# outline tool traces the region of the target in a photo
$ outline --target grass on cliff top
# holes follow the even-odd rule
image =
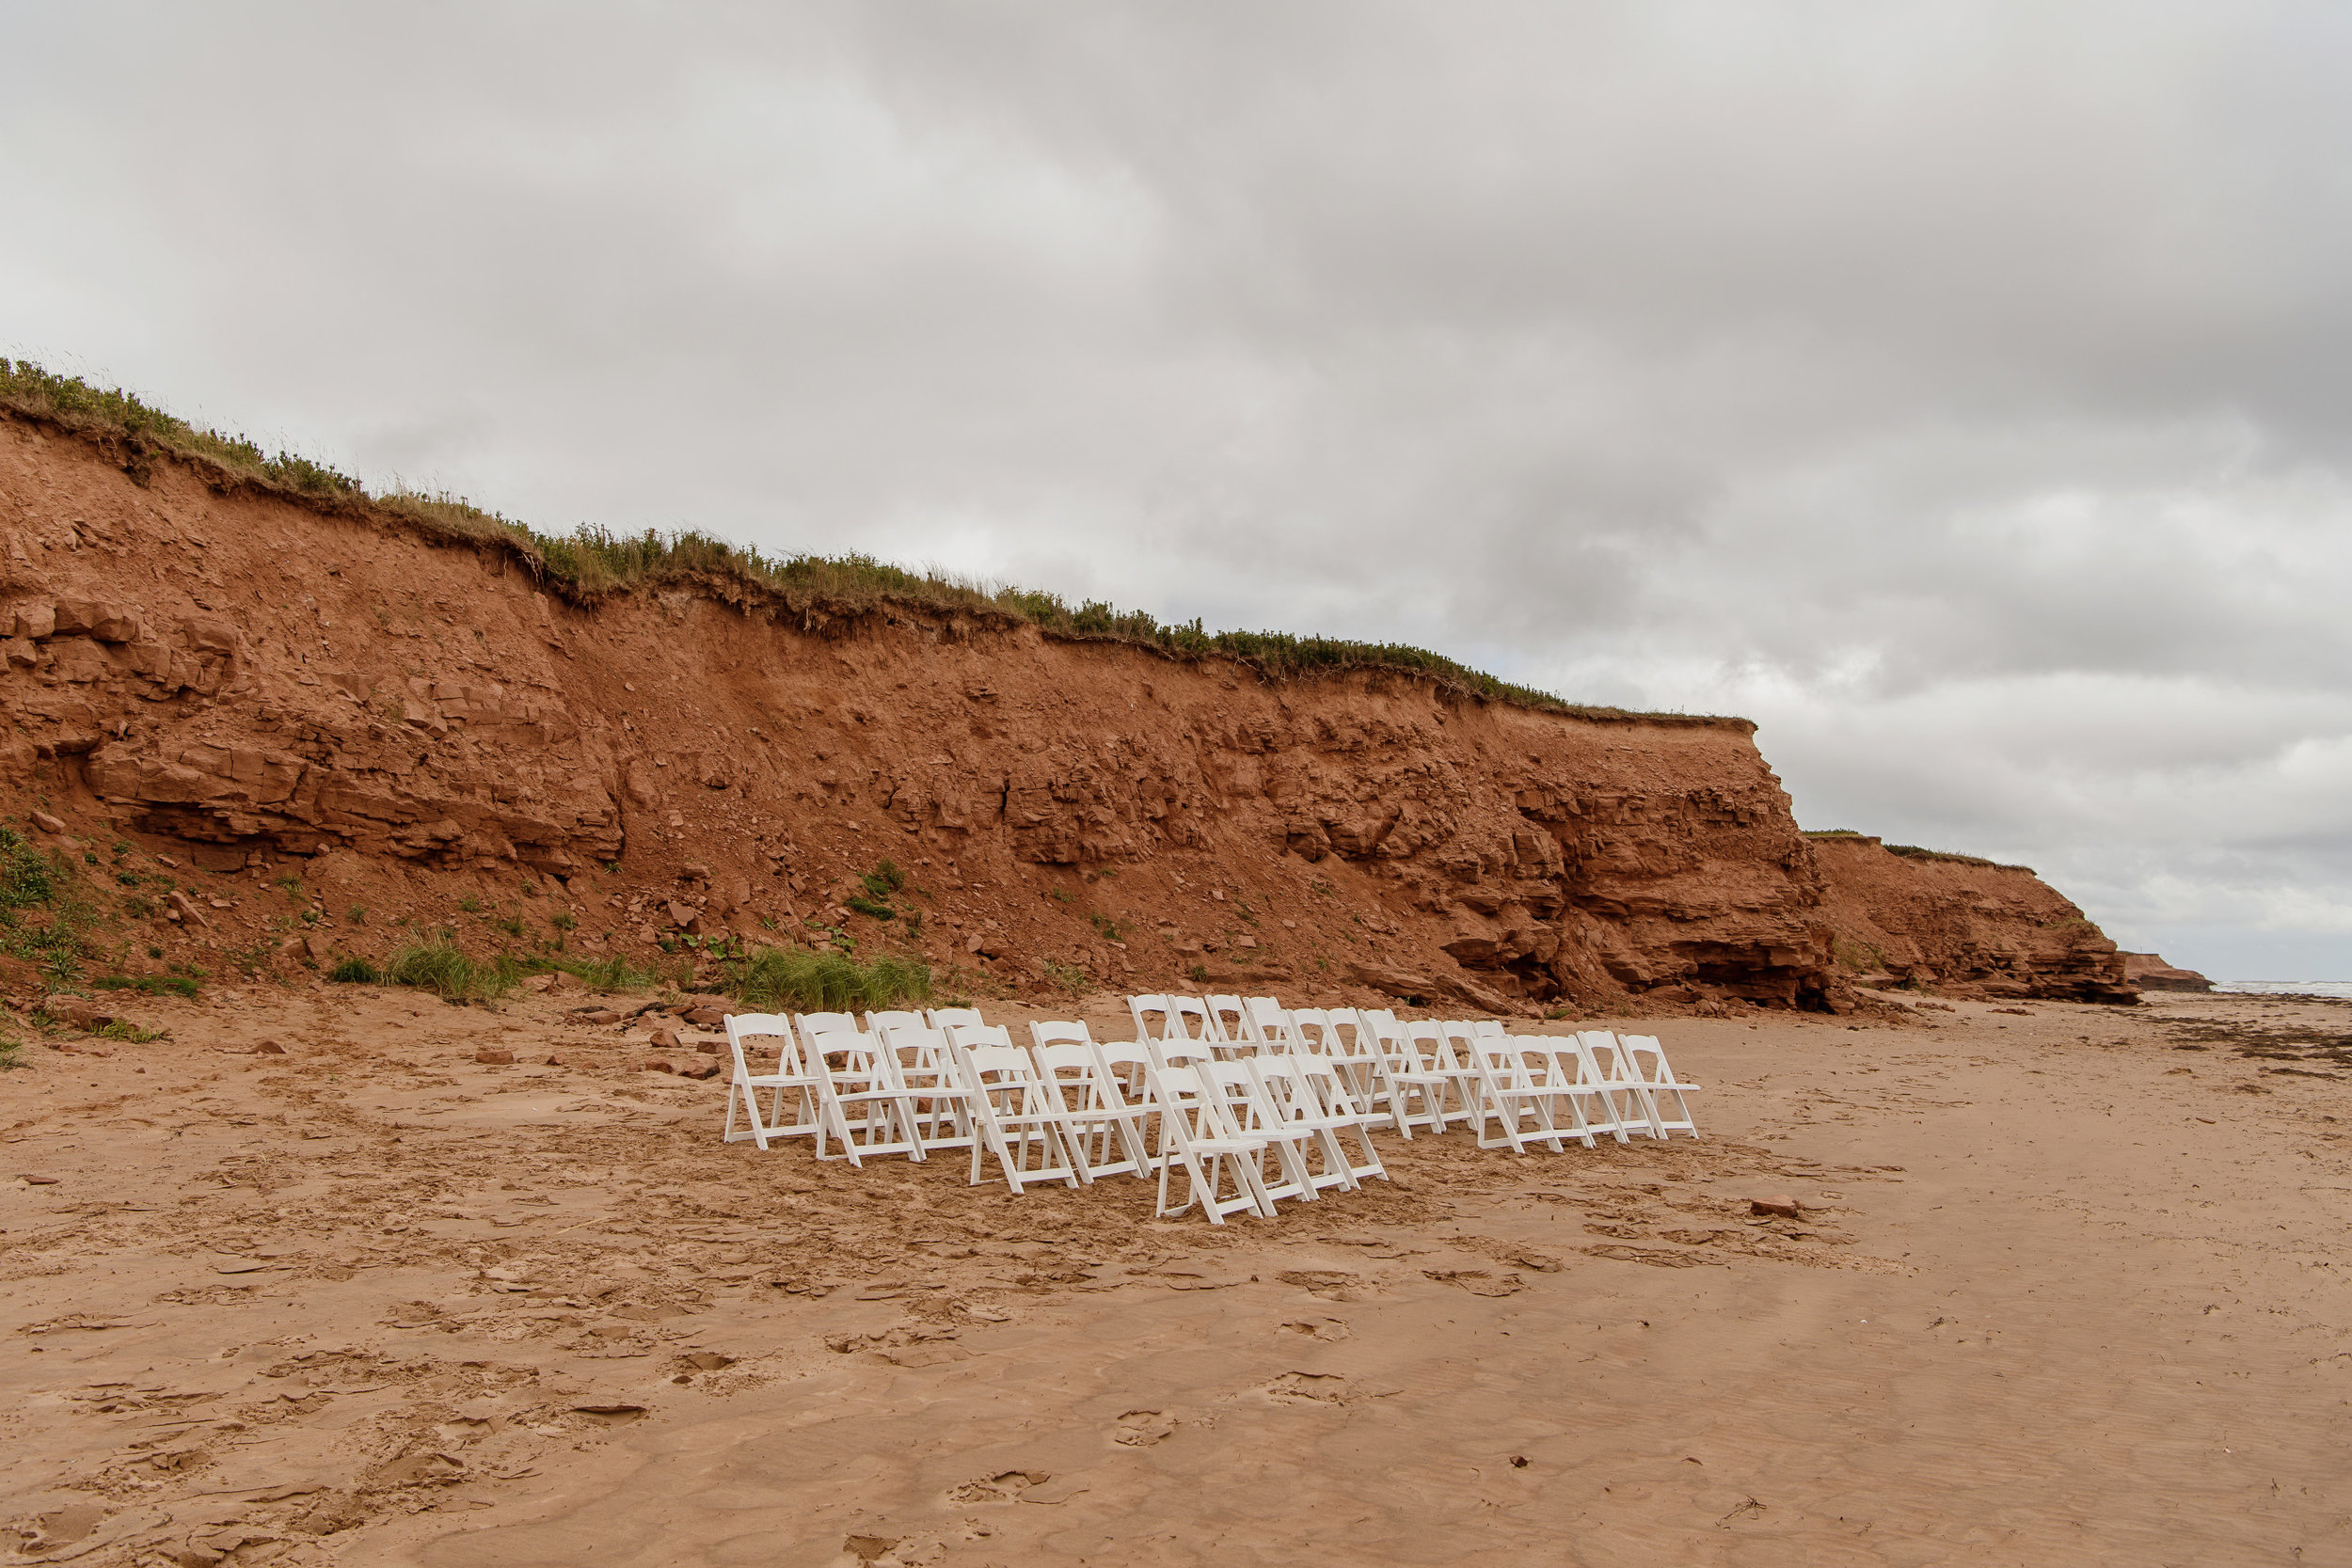
[[[2034,876],[2033,868],[2025,865],[1998,863],[1986,858],[1906,845],[1881,844],[1885,852],[1905,858],[2016,871]],[[1865,839],[1868,836],[1852,830],[1804,830],[1804,836],[1815,839]]]
[[[124,472],[145,484],[153,455],[166,454],[208,466],[260,489],[324,506],[365,508],[433,539],[507,550],[568,600],[585,604],[610,593],[673,580],[716,581],[759,592],[795,611],[865,609],[887,602],[1037,626],[1052,637],[1140,644],[1180,658],[1224,657],[1244,663],[1275,680],[1357,671],[1395,672],[1463,696],[1588,719],[1745,727],[1743,721],[1577,705],[1546,691],[1511,683],[1422,648],[1276,632],[1206,631],[1198,618],[1188,624],[1164,624],[1149,613],[1089,600],[1073,607],[1052,593],[1009,586],[992,589],[856,554],[771,556],[692,531],[620,534],[587,526],[565,535],[547,534],[453,496],[394,491],[377,495],[348,475],[283,451],[272,454],[247,439],[192,425],[120,389],[103,389],[27,362],[0,358],[0,405],[83,435],[119,441]]]

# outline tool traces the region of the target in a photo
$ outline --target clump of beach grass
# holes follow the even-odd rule
[[[889,1008],[902,1002],[927,1000],[930,993],[930,971],[922,963],[883,955],[862,964],[839,953],[773,947],[760,949],[728,967],[729,990],[745,1006],[764,1010],[833,1011]]]

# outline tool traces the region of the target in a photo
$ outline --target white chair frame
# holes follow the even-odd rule
[[[1145,1134],[1146,1111],[1130,1105],[1085,1022],[1033,1022],[1031,1053],[1053,1102],[1065,1117],[1065,1140],[1083,1179],[1089,1183],[1102,1177],[1126,1174],[1147,1180],[1155,1167]]]
[[[723,1021],[733,1063],[723,1142],[752,1140],[761,1151],[768,1150],[770,1140],[818,1133],[819,1120],[817,1077],[805,1068],[790,1018],[778,1014],[730,1014]],[[753,1073],[747,1061],[746,1041],[760,1039],[779,1040],[776,1067],[771,1073]],[[792,1121],[785,1121],[785,1096],[791,1094],[797,1110]],[[769,1091],[770,1111],[763,1118],[758,1101],[759,1092]],[[748,1125],[740,1132],[735,1127],[739,1100]]]
[[[1175,1063],[1149,1062],[1148,1069],[1152,1097],[1159,1110],[1159,1166],[1156,1217],[1181,1214],[1198,1203],[1212,1225],[1224,1225],[1226,1214],[1247,1212],[1271,1219],[1274,1206],[1260,1183],[1259,1169],[1267,1140],[1241,1134],[1229,1121],[1222,1089],[1206,1076],[1215,1064],[1195,1057]],[[1181,1167],[1188,1182],[1183,1204],[1169,1207],[1170,1176]],[[1224,1195],[1228,1179],[1232,1186],[1232,1196]]]
[[[1026,1184],[1060,1181],[1074,1189],[1086,1180],[1069,1148],[1067,1118],[1044,1083],[1032,1055],[1012,1042],[1008,1030],[995,1026],[957,1027],[949,1031],[978,1134],[972,1146],[971,1184],[981,1185],[984,1154],[993,1154],[1009,1191],[1020,1196]]]
[[[818,1160],[845,1158],[858,1169],[867,1155],[901,1154],[920,1164],[925,1158],[918,1119],[911,1098],[898,1079],[895,1055],[882,1039],[855,1027],[806,1030],[810,1014],[801,1018],[807,1061],[818,1080],[820,1119],[815,1141]],[[843,1147],[839,1156],[825,1153],[828,1128]],[[837,1068],[830,1058],[842,1058]]]

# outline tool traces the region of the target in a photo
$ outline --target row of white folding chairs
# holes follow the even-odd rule
[[[1242,1208],[1268,1217],[1284,1198],[1311,1200],[1333,1187],[1354,1190],[1367,1177],[1386,1176],[1366,1132],[1387,1118],[1360,1104],[1334,1064],[1311,1056],[1259,1062],[1220,1061],[1177,1043],[1095,1042],[1083,1023],[1033,1023],[1027,1050],[968,1012],[949,1015],[870,1012],[863,1026],[848,1014],[731,1015],[726,1025],[733,1060],[725,1139],[752,1139],[764,1150],[771,1139],[809,1134],[820,1159],[896,1154],[919,1162],[937,1149],[968,1148],[976,1185],[992,1155],[1010,1189],[1056,1180],[1073,1186],[1120,1173],[1158,1180],[1160,1213],[1181,1213],[1199,1201],[1213,1223]],[[776,1044],[776,1070],[755,1074],[749,1055],[763,1039]],[[1181,1169],[1187,1182],[1182,1201],[1169,1208],[1170,1179]]]
[[[1685,1097],[1700,1085],[1677,1079],[1657,1037],[1588,1031],[1551,1038],[1549,1050],[1513,1054],[1480,1043],[1510,1038],[1498,1020],[1401,1022],[1390,1009],[1288,1009],[1272,997],[1145,995],[1128,999],[1140,1038],[1196,1042],[1225,1057],[1309,1053],[1340,1062],[1358,1096],[1408,1140],[1418,1125],[1439,1132],[1457,1122],[1474,1124],[1485,1146],[1488,1123],[1503,1120],[1502,1106],[1515,1107],[1510,1127],[1537,1118],[1536,1105],[1569,1119],[1589,1148],[1593,1135],[1669,1137],[1675,1131],[1698,1135]],[[1532,1085],[1551,1090],[1552,1100],[1529,1096]]]

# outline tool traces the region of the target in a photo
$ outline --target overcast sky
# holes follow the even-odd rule
[[[0,346],[389,482],[455,491],[544,528],[693,526],[774,550],[863,550],[1189,619],[1421,643],[1579,700],[1751,715],[1805,823],[2032,863],[2120,940],[2232,978],[2352,977],[2352,7],[2313,4],[1377,4],[607,6],[34,5],[0,4]]]

